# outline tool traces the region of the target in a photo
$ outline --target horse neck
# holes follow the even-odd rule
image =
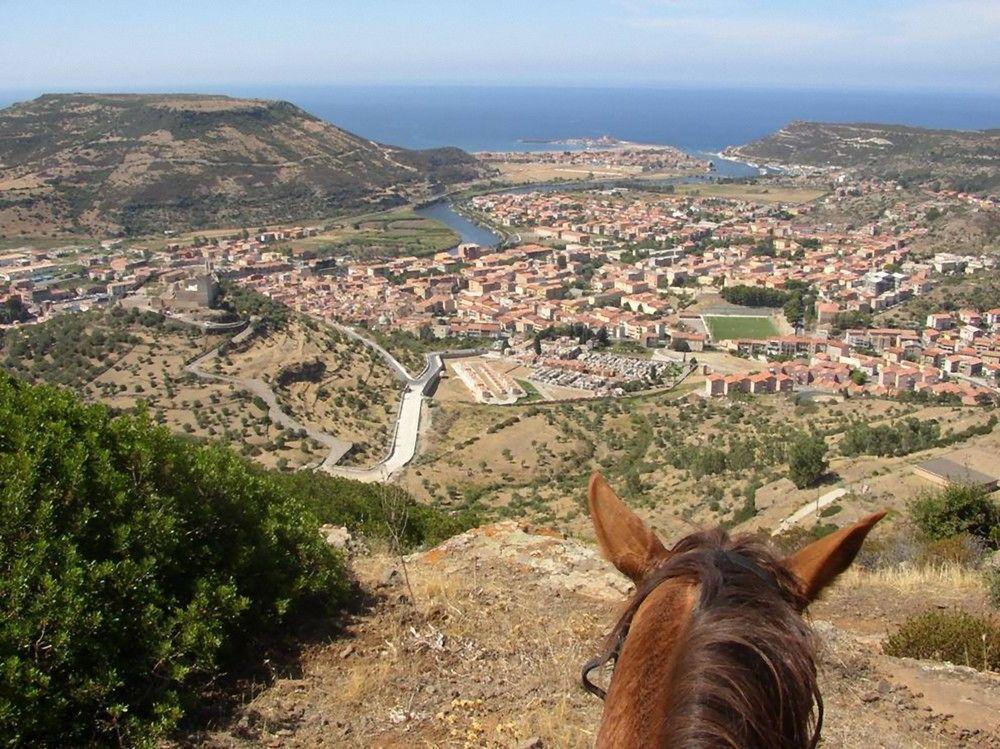
[[[666,718],[671,703],[670,684],[678,650],[672,646],[683,634],[697,599],[697,585],[676,579],[661,584],[648,595],[634,615],[628,636],[623,646],[607,696],[603,718],[597,741],[597,748],[631,746],[662,747],[667,745],[669,733]]]

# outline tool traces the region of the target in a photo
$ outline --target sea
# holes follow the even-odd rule
[[[482,86],[237,86],[212,87],[173,86],[173,90],[285,99],[322,118],[372,140],[417,149],[453,145],[469,151],[500,150],[538,150],[566,147],[549,141],[603,136],[643,143],[673,145],[692,152],[710,153],[767,135],[794,120],[889,123],[952,129],[1000,128],[1000,94],[979,93],[778,89],[617,88]],[[43,90],[0,91],[0,106],[35,97]]]

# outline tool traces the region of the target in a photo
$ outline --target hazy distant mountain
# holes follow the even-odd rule
[[[857,168],[867,173],[898,178],[910,182],[940,180],[944,186],[971,191],[996,191],[1000,184],[1000,129],[979,131],[935,130],[896,125],[866,124],[834,124],[811,122],[793,122],[770,136],[729,150],[729,154],[756,162]]]
[[[194,95],[50,94],[0,110],[0,236],[74,231],[138,234],[166,229],[220,225],[247,225],[313,218],[347,207],[395,205],[434,186],[476,177],[479,168],[475,159],[455,147],[416,152],[366,140],[325,122],[287,102]]]

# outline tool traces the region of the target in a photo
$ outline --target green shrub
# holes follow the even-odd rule
[[[855,422],[845,432],[840,444],[841,452],[847,456],[867,455],[888,456],[906,455],[936,445],[940,437],[940,426],[936,420],[921,420],[910,417],[890,425],[870,425],[865,422]]]
[[[318,473],[300,471],[273,476],[274,480],[308,506],[321,522],[345,526],[353,532],[367,536],[384,538],[390,535],[390,523],[400,524],[398,519],[405,517],[405,528],[401,528],[403,546],[411,548],[436,544],[478,524],[480,519],[475,512],[467,511],[452,514],[417,502],[405,491],[397,487],[374,484]]]
[[[981,540],[993,549],[1000,548],[1000,506],[983,488],[965,485],[953,485],[939,491],[925,494],[915,500],[909,508],[913,521],[926,537],[932,540],[942,540],[966,533]]]
[[[176,722],[213,676],[245,655],[251,645],[306,610],[328,610],[347,596],[347,581],[341,558],[320,540],[317,521],[300,500],[269,477],[251,469],[229,449],[194,445],[151,423],[146,415],[112,417],[105,407],[82,405],[72,394],[48,386],[32,387],[0,373],[0,735],[6,745],[148,745]]]
[[[993,606],[1000,608],[1000,568],[996,567],[991,567],[986,570],[984,574],[987,591],[990,600]]]
[[[906,620],[898,631],[887,639],[884,645],[884,652],[891,656],[938,660],[971,667],[981,670],[1000,671],[1000,621],[995,617],[981,617],[961,611],[929,611]]]
[[[789,448],[789,477],[797,488],[801,489],[815,485],[825,473],[829,464],[827,458],[827,446],[822,436],[799,433],[794,439]]]

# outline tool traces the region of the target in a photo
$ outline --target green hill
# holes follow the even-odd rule
[[[480,173],[477,160],[456,148],[415,151],[380,144],[349,133],[286,102],[197,95],[64,94],[44,96],[0,110],[0,237],[75,232],[134,235],[171,229],[258,225],[311,219],[355,207],[389,207],[449,183],[473,178]]]
[[[916,183],[938,180],[948,187],[974,192],[985,191],[995,192],[1000,186],[1000,163],[997,158],[1000,148],[1000,129],[973,131],[930,129],[898,125],[859,123],[824,123],[795,121],[770,136],[727,150],[728,155],[753,162],[851,168],[875,176],[895,178],[905,182]]]

